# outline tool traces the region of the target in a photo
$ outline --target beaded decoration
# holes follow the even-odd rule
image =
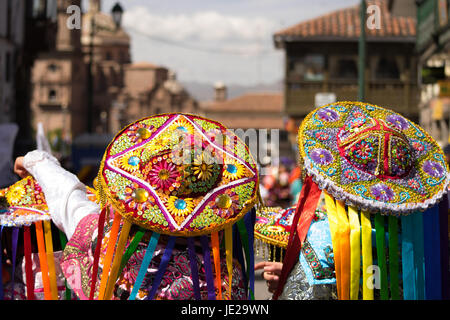
[[[187,236],[198,236],[220,230],[240,219],[255,204],[258,184],[258,177],[255,164],[246,146],[230,131],[217,122],[191,115],[181,114],[165,114],[142,119],[128,126],[117,135],[106,151],[97,180],[97,187],[125,218],[146,229],[170,235]]]
[[[17,182],[11,186],[0,191],[0,196],[7,200],[3,209],[4,213],[0,215],[0,225],[11,227],[29,226],[34,222],[39,221],[50,220],[50,216],[47,204],[46,205],[45,197],[39,184],[30,176]]]
[[[300,128],[298,138],[300,154],[304,161],[305,169],[319,185],[321,189],[325,189],[336,198],[368,210],[398,215],[410,213],[417,210],[423,211],[438,202],[447,191],[450,177],[448,167],[442,150],[433,138],[420,127],[397,113],[371,104],[356,102],[338,102],[315,109],[304,120]]]

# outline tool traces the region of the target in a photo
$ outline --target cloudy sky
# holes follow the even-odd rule
[[[179,80],[212,83],[219,81],[229,84],[251,85],[276,82],[283,78],[283,52],[274,48],[272,37],[273,33],[284,28],[339,8],[347,7],[356,4],[360,0],[170,0],[166,1],[154,0],[122,0],[121,3],[125,10],[123,25],[132,37],[132,61],[146,61],[164,66],[175,71]],[[103,0],[103,11],[109,12],[116,0]]]

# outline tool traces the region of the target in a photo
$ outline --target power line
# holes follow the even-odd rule
[[[145,37],[153,41],[155,41],[185,49],[200,52],[214,54],[234,55],[243,56],[247,56],[251,55],[262,56],[267,55],[276,54],[275,50],[269,50],[265,49],[255,54],[251,54],[237,50],[225,49],[212,48],[197,46],[188,43],[177,41],[156,36],[145,33],[132,27],[126,27],[127,30],[137,34]]]

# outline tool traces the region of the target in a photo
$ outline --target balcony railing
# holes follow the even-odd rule
[[[320,92],[333,92],[336,96],[338,101],[353,101],[358,99],[358,85],[356,80],[339,79],[319,82],[294,80],[292,78],[285,82],[285,111],[292,116],[304,116],[314,108],[315,99],[315,95]],[[405,81],[387,79],[385,80],[372,80],[366,81],[366,101],[373,104],[392,109],[416,120],[419,111],[417,106],[418,100],[418,93],[417,84],[411,81]]]

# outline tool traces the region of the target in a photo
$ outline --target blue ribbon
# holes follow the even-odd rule
[[[136,280],[129,298],[129,300],[135,300],[138,291],[142,285],[145,276],[147,272],[148,267],[151,261],[158,242],[160,234],[155,232],[153,232],[148,244],[145,255],[139,270]]]
[[[205,236],[201,236],[200,239],[202,246],[205,271],[206,283],[207,281],[208,300],[216,300],[214,281],[213,277],[211,261],[211,257],[208,238]]]
[[[449,244],[448,225],[449,204],[448,201],[448,193],[443,198],[439,205],[439,226],[440,248],[441,270],[442,296],[442,300],[450,300],[450,295],[449,262],[449,249],[448,242]]]
[[[411,215],[413,220],[413,224],[414,232],[413,230],[414,252],[414,256],[415,278],[416,282],[415,286],[416,292],[416,300],[425,300],[425,280],[424,282],[425,274],[425,269],[424,246],[423,219],[423,214],[420,212],[416,212]]]
[[[435,206],[424,212],[423,217],[424,239],[425,270],[425,295],[427,300],[441,300],[442,296],[441,271],[440,250],[439,225],[439,210],[438,206]]]
[[[152,286],[147,297],[146,296],[146,300],[151,300],[153,299],[160,284],[168,264],[171,258],[173,249],[175,244],[176,237],[172,236],[170,236],[166,247],[162,258],[159,266],[158,271],[153,281]]]
[[[187,238],[188,250],[189,257],[191,270],[191,278],[193,283],[194,295],[195,299],[197,300],[201,300],[201,297],[199,285],[199,279],[197,261],[197,257],[195,251],[194,242],[193,238]]]
[[[416,298],[414,262],[414,234],[413,219],[411,214],[406,216],[401,216],[402,240],[402,266],[403,288],[403,294],[404,300],[415,300]]]
[[[248,265],[249,273],[249,299],[254,301],[254,291],[255,293],[254,287],[255,283],[254,264],[254,226],[256,218],[256,211],[253,207],[244,217],[244,221],[248,236],[250,256],[249,267]]]

